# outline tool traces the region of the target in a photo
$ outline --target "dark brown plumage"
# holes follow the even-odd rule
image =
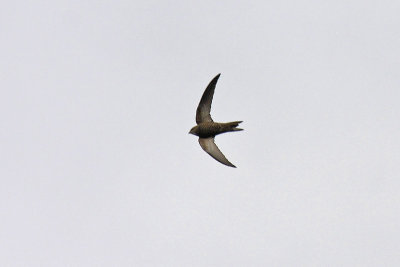
[[[237,121],[225,123],[219,123],[213,121],[210,114],[212,101],[217,81],[221,75],[219,73],[209,84],[205,90],[200,101],[196,111],[196,121],[197,125],[192,128],[189,133],[194,135],[199,136],[199,143],[203,150],[207,152],[208,154],[221,163],[228,166],[237,168],[231,162],[230,163],[216,145],[214,141],[215,136],[222,133],[234,131],[239,131],[244,130],[236,127],[243,121]]]

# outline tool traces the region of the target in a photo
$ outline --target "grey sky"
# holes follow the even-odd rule
[[[1,127],[0,136],[0,266],[400,266],[400,83],[399,68],[400,58],[400,1],[169,1],[63,1],[6,1],[0,10],[0,85],[2,93],[0,100]],[[219,72],[223,73],[215,91],[212,113],[214,121],[242,120],[245,131],[218,136],[215,141],[224,153],[238,168],[229,168],[218,163],[202,151],[195,137],[187,133],[195,123],[195,109],[208,82]]]

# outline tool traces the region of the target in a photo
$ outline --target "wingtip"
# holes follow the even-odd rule
[[[218,74],[212,79],[211,84],[213,82],[217,83],[218,79],[219,80],[221,73]]]
[[[229,162],[231,164],[224,164],[226,165],[233,168],[238,168],[236,166]]]

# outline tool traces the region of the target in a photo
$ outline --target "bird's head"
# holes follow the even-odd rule
[[[198,135],[198,126],[195,126],[192,128],[191,129],[189,132],[189,134]]]

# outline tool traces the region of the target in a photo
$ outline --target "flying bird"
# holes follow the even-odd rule
[[[210,113],[212,101],[216,85],[220,75],[219,73],[217,76],[213,78],[205,90],[200,101],[196,111],[196,121],[197,125],[192,128],[189,133],[195,135],[199,137],[198,141],[203,150],[216,160],[225,165],[236,168],[237,167],[228,161],[228,160],[219,149],[215,143],[215,136],[227,132],[239,131],[244,130],[236,127],[243,121],[235,121],[231,122],[223,123],[214,122],[211,117]]]

